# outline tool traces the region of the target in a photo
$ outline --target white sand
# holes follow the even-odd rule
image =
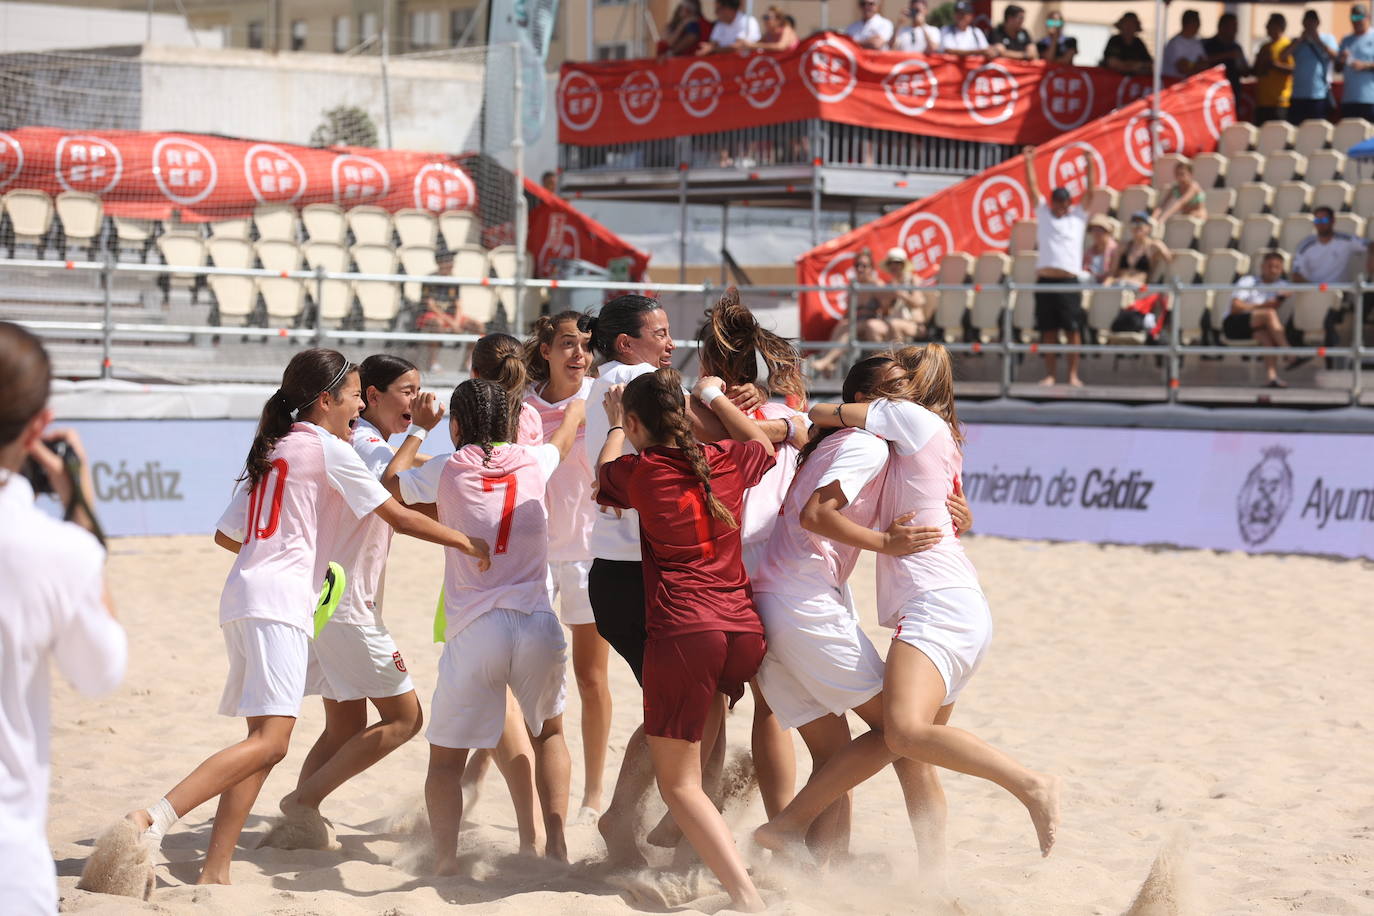
[[[1374,691],[1370,685],[1374,619],[1367,609],[1371,564],[1312,559],[1017,542],[975,537],[968,542],[992,604],[997,631],[987,662],[959,704],[954,720],[1031,765],[1064,776],[1064,823],[1052,858],[1040,860],[1029,820],[1020,805],[994,785],[948,774],[953,907],[939,906],[913,880],[914,848],[890,771],[857,789],[852,847],[859,861],[830,876],[791,875],[760,862],[761,883],[776,911],[802,913],[1122,913],[1136,901],[1135,913],[1374,912]],[[317,699],[308,700],[288,759],[272,774],[243,835],[230,887],[191,887],[208,840],[213,803],[191,812],[167,839],[151,903],[79,892],[74,885],[94,838],[125,810],[153,802],[204,757],[240,737],[244,724],[214,715],[226,665],[216,621],[218,593],[230,558],[204,538],[123,539],[114,544],[109,577],[132,641],[127,683],[114,695],[93,702],[59,686],[54,702],[53,783],[50,835],[66,910],[88,912],[420,914],[461,902],[477,913],[610,913],[633,908],[595,864],[603,852],[593,827],[570,828],[571,868],[516,857],[515,820],[494,770],[462,841],[478,880],[421,876],[425,838],[395,831],[420,809],[427,747],[419,738],[337,792],[324,806],[343,846],[339,852],[255,850],[323,720]],[[387,617],[427,706],[439,650],[428,638],[442,562],[438,549],[398,537],[388,573]],[[609,781],[639,712],[637,691],[625,665],[612,657],[616,706]],[[680,882],[694,909],[717,911],[725,901],[714,882]],[[568,715],[575,807],[582,784],[575,689]],[[732,747],[746,746],[750,716],[747,698],[729,724]],[[855,575],[860,607],[872,623],[871,562]],[[739,821],[740,835],[762,820],[757,799]]]

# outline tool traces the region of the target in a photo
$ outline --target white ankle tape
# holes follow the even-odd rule
[[[179,819],[173,807],[165,796],[157,802],[151,806],[147,810],[152,819],[152,824],[145,835],[148,840],[159,844],[165,835]]]

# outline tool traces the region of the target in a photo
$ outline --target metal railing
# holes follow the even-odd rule
[[[521,301],[525,290],[592,290],[604,293],[639,292],[651,295],[688,294],[710,305],[723,288],[712,284],[618,282],[602,280],[563,280],[350,273],[319,270],[281,271],[182,266],[106,261],[61,261],[0,258],[0,269],[34,270],[55,275],[98,274],[104,306],[97,320],[17,319],[41,336],[61,335],[100,336],[100,376],[113,376],[113,347],[116,337],[128,340],[164,340],[171,335],[251,339],[283,339],[321,346],[332,341],[372,341],[380,343],[471,343],[478,335],[329,326],[317,318],[307,327],[238,327],[226,325],[116,321],[113,307],[115,282],[120,275],[196,277],[229,276],[296,279],[313,285],[315,302],[322,301],[324,282],[333,280],[464,287],[477,286],[514,289],[516,303]],[[997,396],[1011,396],[1016,362],[1026,356],[1076,353],[1085,355],[1154,356],[1162,359],[1162,400],[1177,401],[1183,386],[1182,367],[1184,358],[1217,356],[1322,358],[1349,362],[1350,384],[1341,388],[1349,405],[1361,404],[1365,360],[1374,356],[1374,350],[1364,343],[1365,292],[1374,292],[1374,278],[1361,277],[1344,284],[1284,283],[1289,292],[1312,290],[1349,295],[1354,325],[1350,344],[1271,347],[1183,343],[1183,332],[1178,307],[1171,307],[1156,344],[1046,343],[1020,340],[1014,321],[1015,294],[1040,291],[1065,292],[1065,286],[1001,282],[1007,303],[1000,311],[997,340],[958,339],[963,329],[943,329],[956,337],[942,342],[952,353],[990,356],[1001,359]],[[846,293],[852,303],[860,293],[915,291],[926,293],[987,291],[987,286],[968,284],[833,286],[788,284],[740,288],[742,298],[774,298],[802,293]],[[853,363],[868,353],[890,349],[893,343],[860,341],[855,309],[848,309],[846,340],[797,341],[802,351],[844,350],[846,363]],[[1236,284],[1185,284],[1176,281],[1132,288],[1138,294],[1166,293],[1176,305],[1185,292],[1234,292]],[[1101,290],[1121,291],[1120,285],[1084,284],[1077,288],[1086,293]],[[679,340],[677,346],[695,349],[695,340]],[[0,292],[0,318],[6,306],[5,293]]]

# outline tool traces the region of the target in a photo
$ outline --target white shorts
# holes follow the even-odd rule
[[[306,695],[319,695],[326,699],[341,702],[367,698],[376,699],[398,696],[412,691],[414,687],[401,656],[387,628],[379,625],[358,625],[330,621],[310,645]]]
[[[993,629],[989,606],[983,593],[975,588],[954,587],[930,590],[915,598],[903,609],[893,637],[922,651],[938,669],[946,685],[946,694],[941,706],[954,703],[977,669],[991,641]]]
[[[550,576],[550,603],[559,608],[560,618],[564,624],[569,626],[595,623],[588,591],[588,579],[592,561],[587,560],[571,561],[553,561],[549,562]]]
[[[566,695],[565,676],[567,643],[557,617],[547,612],[526,613],[499,607],[484,614],[446,641],[439,663],[437,684],[433,696],[426,738],[433,745],[450,748],[491,748],[497,745],[504,727],[507,686],[514,693],[531,733],[538,736],[545,721],[564,712]]]
[[[46,837],[41,834],[35,836],[32,826],[0,818],[0,861],[6,866],[0,872],[0,898],[5,913],[20,916],[58,913],[59,896],[55,863]]]
[[[751,542],[741,543],[742,562],[747,576],[752,579],[756,573],[759,565],[763,560],[767,552],[768,537]]]
[[[275,715],[297,717],[304,696],[309,653],[309,638],[304,630],[284,623],[241,617],[224,624],[222,630],[229,661],[229,670],[218,711],[222,716],[241,717]]]
[[[883,687],[884,662],[860,627],[852,606],[826,594],[803,600],[779,594],[760,592],[753,597],[766,631],[767,652],[756,677],[760,688],[783,728],[796,728],[829,714],[841,715],[877,695]]]

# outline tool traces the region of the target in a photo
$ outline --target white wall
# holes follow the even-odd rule
[[[142,44],[148,40],[149,17],[144,13],[64,7],[38,3],[0,2],[0,52],[56,50]],[[202,47],[217,48],[222,44],[219,31],[197,31],[194,37],[183,19],[178,15],[153,14],[151,42],[156,44],[191,46],[198,40]]]

